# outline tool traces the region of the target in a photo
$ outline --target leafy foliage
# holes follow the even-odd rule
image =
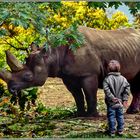
[[[120,2],[121,1],[117,2],[119,1],[114,2],[116,1],[112,2],[90,2],[87,4],[91,7],[97,8],[101,8],[105,10],[106,8],[110,7],[114,7],[116,9],[121,5],[123,4],[127,6],[128,6],[129,10],[131,14],[136,15],[140,9],[140,3],[138,2],[122,2],[124,1]]]
[[[0,59],[0,65],[1,67],[5,67],[6,66],[4,62],[5,58],[5,56],[4,52],[6,49],[10,49],[19,59],[23,61],[25,57],[26,53],[28,53],[28,51],[29,43],[30,45],[33,41],[38,43],[45,42],[43,41],[47,39],[45,37],[46,31],[45,33],[46,20],[48,13],[46,10],[44,10],[48,3],[33,3],[35,2],[29,3],[24,2],[22,3],[9,3],[5,2],[7,3],[0,3],[0,57],[2,57],[2,59]],[[17,50],[15,53],[15,49]]]
[[[48,9],[50,12],[50,17],[48,17],[47,21],[47,25],[48,27],[52,27],[53,29],[54,30],[59,31],[57,30],[62,30],[67,28],[71,25],[76,22],[79,25],[85,25],[89,27],[101,29],[114,29],[119,28],[125,26],[130,26],[128,23],[128,19],[123,13],[119,12],[119,14],[115,13],[113,14],[111,18],[109,18],[104,10],[99,8],[100,6],[101,8],[103,3],[99,3],[77,2],[62,2],[62,6],[61,9],[58,9],[54,11],[53,9]],[[118,16],[114,18],[114,15],[117,14]],[[99,6],[97,9],[97,5]],[[69,14],[70,13],[72,14]]]
[[[55,119],[64,119],[69,117],[73,117],[72,116],[74,117],[76,114],[76,107],[74,106],[71,108],[67,107],[61,108],[62,107],[47,108],[41,103],[39,103],[37,109],[36,107],[36,112],[40,114],[45,115],[48,117],[46,118],[50,120]]]
[[[140,29],[140,14],[139,12],[136,16],[134,23],[135,27],[136,28]]]
[[[63,30],[71,26],[75,21],[79,24],[82,25],[86,25],[90,27],[104,29],[115,29],[124,26],[129,26],[127,17],[125,15],[121,14],[114,19],[115,18],[109,19],[106,14],[104,10],[108,7],[113,7],[113,6],[117,9],[120,4],[121,6],[122,2],[66,2],[55,2],[47,3],[49,2],[42,3],[38,3],[34,2],[30,3],[22,2],[24,3],[0,3],[0,37],[1,35],[0,43],[2,48],[2,45],[5,49],[9,44],[9,47],[12,47],[18,50],[28,51],[27,50],[28,46],[34,41],[40,44],[46,41],[45,34],[46,36],[46,30],[45,28],[46,26],[56,31]],[[127,2],[129,3],[124,3],[129,6],[131,11],[133,11],[133,14],[137,12],[139,8],[139,3],[137,2],[133,3],[131,2]],[[61,36],[61,34],[59,31],[59,35]]]
[[[119,2],[110,3],[104,2],[100,3],[90,2],[62,2],[54,3],[56,2],[50,3],[47,2],[43,3],[38,3],[34,2],[30,3],[22,2],[24,3],[0,3],[0,40],[1,48],[5,48],[0,52],[4,57],[3,51],[4,49],[13,48],[17,50],[24,51],[28,52],[28,47],[33,41],[39,44],[45,44],[42,42],[46,42],[46,37],[48,37],[46,30],[49,28],[50,32],[52,32],[50,38],[52,38],[54,32],[58,34],[60,40],[59,44],[67,43],[67,40],[63,41],[60,38],[64,36],[65,31],[64,30],[70,27],[74,23],[76,22],[81,25],[85,25],[90,27],[104,29],[113,29],[118,28],[124,26],[129,26],[127,17],[122,14],[118,14],[118,16],[114,18],[110,19],[107,16],[105,12],[105,8],[109,6],[110,7],[114,5],[116,6],[122,4]],[[81,41],[75,40],[76,44],[71,45],[72,49],[77,44]],[[21,55],[23,56],[16,54],[22,61],[25,55]],[[70,37],[75,38],[75,36],[72,31]],[[47,24],[47,28],[46,27]]]
[[[31,106],[35,106],[36,104],[37,94],[38,88],[30,88],[23,90],[16,96],[13,94],[11,95],[6,88],[6,83],[4,81],[0,80],[0,106],[2,106],[6,104],[7,106],[11,106],[13,108],[14,106],[12,105],[15,105],[20,108],[21,111],[24,111],[25,109],[29,111],[31,108]]]
[[[21,111],[24,111],[24,109],[29,110],[30,110],[30,109],[32,105],[35,106],[35,102],[37,98],[37,90],[39,89],[35,88],[29,88],[24,90],[22,90],[19,94],[18,92],[17,98],[14,94],[11,98],[11,102],[14,104],[16,104],[16,102],[19,106]]]
[[[69,46],[69,48],[73,50],[74,52],[76,49],[76,48],[81,46],[84,42],[84,37],[77,29],[77,28],[76,24],[75,24],[71,26],[67,29],[60,31],[56,33],[57,32],[50,32],[50,34],[48,34],[48,42],[51,47],[62,46],[70,45]]]
[[[47,7],[50,14],[50,15],[47,19],[46,35],[48,39],[48,45],[54,47],[62,45],[69,45],[70,49],[74,50],[75,51],[77,47],[81,46],[82,43],[83,45],[84,40],[82,34],[81,36],[79,32],[78,33],[77,26],[75,26],[75,22],[78,25],[84,25],[95,28],[102,29],[116,29],[122,27],[129,27],[130,25],[126,16],[121,12],[117,12],[113,14],[111,18],[108,18],[107,15],[104,10],[98,8],[104,7],[103,9],[107,7],[103,3],[81,2],[60,2],[62,3],[58,3],[58,7],[55,9],[53,8],[57,5],[53,6]],[[116,2],[116,6],[120,4],[119,1],[117,4]],[[113,6],[113,2],[112,5],[111,4],[108,6]]]
[[[22,27],[25,29],[28,29],[29,27],[33,27],[35,30],[41,34],[44,34],[44,29],[43,29],[46,17],[46,11],[44,14],[44,10],[41,10],[38,5],[37,3],[0,3],[0,20],[1,22],[0,26],[2,27],[1,30],[4,29],[7,31],[7,35],[11,35],[12,36],[16,35],[16,32],[13,31],[14,26],[15,27],[21,26]],[[8,25],[8,28],[11,24],[12,28],[12,29],[6,28]]]
[[[129,7],[130,13],[134,15],[135,16],[136,16],[140,9],[140,2],[125,2],[125,6],[126,5]]]

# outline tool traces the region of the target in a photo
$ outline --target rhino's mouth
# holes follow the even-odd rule
[[[11,89],[8,91],[15,96],[17,96],[20,91],[21,90]]]
[[[17,84],[13,83],[15,84],[9,84],[9,88],[8,88],[10,93],[16,96],[17,94],[21,92],[24,88],[23,84],[19,83]]]

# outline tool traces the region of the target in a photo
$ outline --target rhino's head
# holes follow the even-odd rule
[[[30,87],[36,86],[40,86],[44,84],[46,79],[48,75],[47,66],[45,63],[44,57],[45,49],[39,50],[36,48],[32,48],[32,51],[30,55],[26,58],[26,62],[24,65],[19,62],[14,55],[13,55],[8,51],[6,51],[6,56],[7,62],[11,69],[11,71],[4,70],[0,71],[0,78],[1,78],[7,83],[9,91],[12,93],[15,93],[23,89]]]

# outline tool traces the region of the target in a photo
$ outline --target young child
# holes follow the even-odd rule
[[[115,60],[111,60],[108,65],[108,70],[109,72],[107,76],[104,80],[103,83],[103,87],[105,94],[105,102],[107,106],[107,116],[108,120],[109,132],[110,136],[115,136],[116,130],[116,120],[117,122],[117,133],[118,135],[122,135],[123,134],[124,124],[123,107],[127,107],[127,103],[130,90],[130,86],[128,82],[125,77],[122,76],[120,72],[120,64],[119,62]]]

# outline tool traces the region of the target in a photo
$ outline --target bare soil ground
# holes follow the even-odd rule
[[[62,79],[52,78],[54,79],[49,78],[44,86],[40,88],[39,96],[39,100],[47,107],[71,107],[75,105],[74,99],[73,98],[69,91],[66,89],[61,80]],[[82,126],[78,127],[77,126],[76,124],[71,128],[73,133],[75,132],[78,133],[85,133],[90,131],[91,127],[95,127],[95,129],[93,130],[92,128],[92,131],[104,131],[105,130],[105,126],[107,123],[106,117],[106,113],[104,101],[104,94],[102,90],[99,90],[98,93],[98,108],[101,115],[101,117],[95,118],[89,118],[85,120],[86,119],[78,118],[78,121],[79,119],[81,125],[85,126],[85,124],[88,128],[82,130]],[[131,135],[135,136],[135,135],[140,137],[140,113],[138,114],[126,114],[126,113],[124,114],[125,118],[125,133],[126,133],[131,136]],[[64,125],[64,121],[62,121],[58,120],[57,125],[58,123],[58,129],[67,129],[64,127],[69,127]],[[129,99],[129,104],[130,104],[132,97],[131,95]],[[54,133],[60,133],[60,131],[56,130],[55,130],[56,132]],[[64,120],[69,122],[72,120]]]

